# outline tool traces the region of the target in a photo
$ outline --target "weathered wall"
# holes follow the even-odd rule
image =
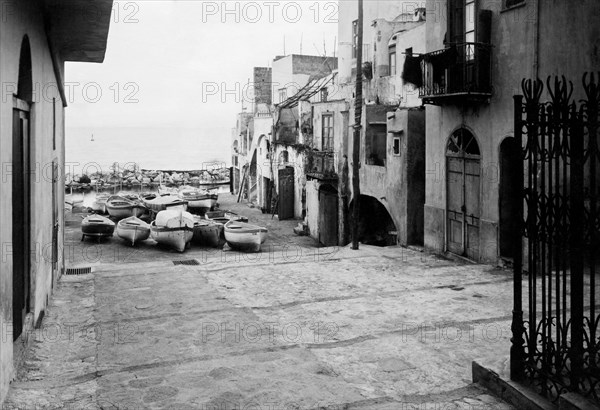
[[[427,106],[426,145],[426,166],[425,247],[440,252],[445,251],[446,167],[446,145],[449,137],[454,130],[463,125],[473,133],[478,142],[481,153],[481,221],[479,261],[496,263],[498,256],[499,146],[503,139],[513,135],[513,95],[521,93],[520,84],[522,78],[530,78],[535,75],[534,63],[535,59],[534,44],[536,38],[534,2],[525,2],[524,6],[509,10],[501,10],[501,2],[491,0],[480,2],[480,8],[492,10],[492,74],[493,94],[489,104],[483,103],[473,107],[460,107],[451,105]],[[544,80],[551,74],[563,74],[575,84],[574,98],[581,97],[581,76],[583,72],[597,70],[600,60],[600,35],[598,25],[593,23],[600,18],[600,3],[592,0],[584,0],[576,6],[558,1],[540,2],[539,55],[537,76]],[[445,1],[427,0],[427,52],[442,49],[446,30]],[[439,13],[433,13],[429,11],[438,9]]]
[[[308,226],[310,236],[316,240],[320,239],[319,238],[319,192],[320,182],[316,180],[311,180],[306,182],[306,203],[307,213],[306,218]]]
[[[419,181],[415,180],[409,186],[409,178],[413,178],[415,173],[424,167],[425,123],[425,114],[422,109],[394,109],[390,107],[387,113],[386,166],[366,165],[365,157],[364,130],[362,133],[360,179],[361,195],[371,196],[381,202],[390,215],[396,227],[399,244],[404,245],[419,243],[423,240],[419,238],[423,219],[418,208],[422,208],[424,200],[423,190],[425,186],[418,187]],[[399,136],[401,140],[400,155],[395,155],[393,151],[393,142],[394,136]],[[350,133],[348,147],[348,158],[352,159],[352,135]],[[363,130],[367,127],[366,109],[363,113]],[[354,117],[354,110],[352,106],[350,117]],[[352,177],[352,169],[350,169],[350,182]]]
[[[411,14],[418,7],[422,7],[422,2],[418,2],[405,0],[396,1],[382,0],[370,0],[364,2],[364,16],[363,61],[371,61],[373,56],[373,45],[372,40],[377,33],[370,25],[374,20],[380,18],[388,20],[394,20],[402,14]],[[344,83],[353,82],[352,71],[355,68],[355,60],[352,56],[352,22],[358,18],[358,4],[357,0],[345,0],[339,2],[339,12],[338,37],[339,49],[338,54],[339,64],[340,82]]]
[[[302,86],[308,82],[309,75],[305,74],[301,74],[295,75],[293,71],[293,54],[273,61],[272,70],[272,78],[273,82],[272,87],[272,100],[274,104],[278,104],[284,101],[280,98],[279,91],[280,89],[285,88],[287,93],[287,97],[290,97],[296,93],[299,89]]]
[[[12,240],[12,182],[9,165],[12,161],[12,115],[13,107],[12,94],[16,93],[21,45],[25,34],[29,37],[32,61],[33,102],[30,115],[31,149],[31,161],[36,173],[32,177],[31,198],[32,216],[31,242],[35,252],[31,260],[31,312],[30,323],[35,323],[46,306],[52,286],[52,262],[48,246],[52,241],[52,204],[51,163],[55,160],[64,165],[64,112],[62,102],[58,96],[52,62],[38,2],[33,0],[10,2],[10,14],[3,6],[0,27],[0,83],[2,87],[2,98],[0,102],[0,161],[3,165],[2,172],[0,203],[0,241],[3,245],[0,260],[0,389],[0,404],[4,398],[10,381],[14,375],[13,362],[12,323],[12,257],[7,246]],[[58,186],[58,203],[64,204],[64,181],[61,177]],[[64,221],[61,209],[59,213],[60,234],[60,250],[62,243]],[[56,125],[54,123],[52,98],[56,98]],[[52,135],[54,125],[56,129],[56,149],[53,149]],[[62,271],[63,259],[60,255],[59,272]]]
[[[272,102],[272,69],[268,67],[254,67],[253,78],[254,99],[255,107],[259,104],[265,104],[270,105]]]
[[[425,132],[426,114],[424,109],[413,109],[408,111],[408,122],[407,155],[405,158],[406,163],[407,181],[407,207],[406,218],[407,222],[406,235],[406,245],[410,244],[423,245],[424,235],[424,214],[425,192]],[[404,240],[403,236],[399,237]]]
[[[375,59],[376,63],[373,80],[368,82],[366,88],[368,100],[374,101],[378,100],[382,104],[396,104],[402,107],[416,107],[421,105],[418,89],[411,84],[405,84],[402,79],[403,68],[406,56],[403,54],[407,48],[412,48],[414,53],[423,53],[425,49],[425,22],[390,22],[378,19],[378,32],[374,41],[376,46]],[[396,33],[396,57],[397,66],[395,75],[389,75],[389,42]]]

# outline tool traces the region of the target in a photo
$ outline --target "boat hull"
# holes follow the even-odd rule
[[[203,190],[199,190],[193,189],[187,188],[189,189],[184,189],[179,192],[178,195],[180,199],[188,202],[188,210],[203,214],[208,211],[212,210],[216,206],[218,199],[218,194],[208,192]]]
[[[157,227],[154,222],[151,225],[151,237],[158,243],[173,249],[181,253],[185,251],[187,245],[192,239],[194,233],[192,228],[186,226],[179,228],[167,228]]]
[[[94,212],[104,214],[108,213],[107,212],[106,205],[107,199],[108,201],[109,196],[105,195],[98,195],[93,203],[92,202],[91,208]]]
[[[221,248],[225,243],[224,230],[223,225],[209,221],[201,220],[196,220],[194,226],[193,237],[192,241],[200,245],[218,248]]]
[[[178,197],[169,195],[163,196],[155,195],[151,195],[143,198],[142,200],[145,206],[152,211],[156,213],[166,210],[179,210],[186,211],[188,207],[188,202],[179,199]]]
[[[115,229],[115,223],[107,218],[97,215],[92,215],[87,217],[83,220],[81,225],[82,235],[82,241],[86,236],[100,238],[112,237],[114,233]]]
[[[268,229],[235,221],[228,221],[224,227],[224,234],[227,242],[231,248],[248,252],[259,252],[261,249],[261,245],[266,241],[267,231]]]
[[[123,206],[119,206],[115,207],[107,204],[106,209],[110,216],[120,220],[121,219],[127,218],[132,216],[137,217],[141,216],[145,211],[145,207],[139,205]]]
[[[188,204],[189,209],[192,210],[201,212],[205,213],[205,212],[209,211],[215,207],[217,203],[217,199],[211,198],[204,198],[206,199],[193,200],[189,201]]]
[[[117,225],[116,230],[118,236],[128,242],[133,246],[137,243],[148,239],[150,235],[150,225],[144,222],[136,217],[130,217],[120,221]]]
[[[127,198],[120,196],[116,195],[108,198],[106,202],[106,209],[111,217],[119,220],[133,216],[138,217],[144,213],[146,209],[144,205],[137,201],[133,201]]]

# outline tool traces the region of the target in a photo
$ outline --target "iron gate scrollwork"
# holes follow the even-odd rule
[[[600,308],[596,299],[597,277],[600,265],[600,217],[598,200],[600,188],[599,114],[600,102],[600,75],[586,73],[582,78],[585,100],[572,101],[573,85],[563,77],[546,80],[550,101],[540,102],[544,87],[541,80],[522,80],[523,96],[515,96],[515,143],[522,148],[521,155],[514,164],[523,183],[519,185],[520,196],[517,219],[520,227],[515,233],[514,298],[511,356],[511,379],[516,380],[527,380],[543,395],[554,401],[562,394],[569,391],[578,392],[600,404],[600,349],[599,334]],[[527,296],[523,303],[523,292]]]

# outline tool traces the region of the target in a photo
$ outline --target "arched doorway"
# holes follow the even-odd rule
[[[359,212],[360,218],[359,225],[358,240],[364,244],[378,246],[392,246],[397,244],[397,230],[392,218],[388,211],[380,201],[373,197],[362,194],[359,198]],[[350,219],[352,218],[355,201],[353,200],[350,205]],[[350,226],[352,226],[352,220],[350,220]]]
[[[30,236],[31,224],[31,183],[30,178],[31,172],[30,107],[33,97],[31,51],[28,37],[26,35],[22,40],[19,64],[19,76],[17,92],[13,105],[12,194],[12,243],[13,269],[12,273],[13,297],[12,305],[13,311],[13,341],[21,335],[26,314],[30,312],[30,299],[31,289],[30,278],[31,262],[30,258],[31,252]]]
[[[519,150],[514,138],[505,138],[500,146],[500,178],[499,201],[499,244],[500,256],[509,259],[513,257],[512,241],[514,229],[518,229],[516,217],[519,198],[518,197],[518,179],[517,168],[513,165],[519,161]]]
[[[447,185],[447,250],[453,253],[477,260],[479,256],[480,198],[480,151],[477,141],[471,132],[463,127],[453,133],[449,139],[446,152],[447,162],[446,171]]]
[[[319,242],[325,246],[338,246],[338,190],[330,184],[324,184],[319,189]]]

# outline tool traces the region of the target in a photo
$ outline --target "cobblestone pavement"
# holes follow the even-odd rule
[[[481,265],[462,264],[400,247],[382,248],[363,246],[358,250],[274,244],[261,254],[239,254],[231,251],[213,252],[192,249],[183,255],[147,250],[132,260],[95,263],[91,275],[62,276],[41,327],[28,336],[33,339],[26,364],[11,387],[5,408],[130,409],[202,409],[212,410],[309,409],[445,410],[456,409],[511,409],[471,381],[471,363],[474,359],[495,360],[508,354],[510,333],[511,273]],[[174,265],[171,260],[195,259],[199,266]]]

